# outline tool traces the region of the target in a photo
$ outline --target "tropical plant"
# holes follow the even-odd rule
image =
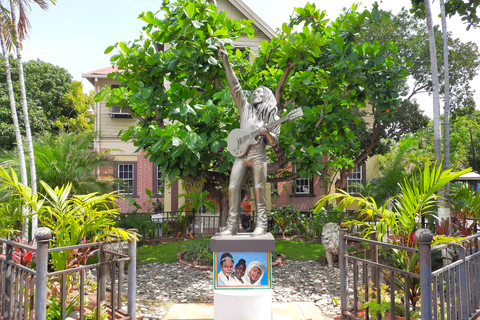
[[[111,175],[105,169],[113,166],[113,158],[109,154],[113,149],[108,149],[98,152],[93,149],[93,141],[94,133],[70,133],[62,132],[58,135],[46,134],[38,138],[35,144],[35,154],[37,166],[37,174],[39,179],[52,186],[59,186],[71,184],[73,193],[80,194],[84,194],[94,192],[104,193],[111,190]]]
[[[0,229],[0,237],[6,238],[10,238],[16,234],[21,232],[17,226],[17,222],[19,223],[23,220],[22,209],[22,202],[15,196],[8,192],[6,194],[0,191],[0,225],[2,226]]]
[[[70,183],[72,192],[78,194],[84,194],[92,192],[99,192],[104,193],[110,190],[112,180],[107,178],[111,175],[104,169],[113,166],[113,158],[109,154],[113,149],[108,149],[98,152],[92,148],[94,133],[73,133],[61,132],[57,135],[46,133],[36,139],[34,146],[35,148],[35,161],[37,165],[37,175],[39,179],[52,186],[61,186]],[[17,169],[18,158],[16,152],[6,152],[0,156],[1,159],[10,163],[14,169]]]
[[[21,265],[28,266],[33,262],[35,254],[35,252],[22,248],[18,247],[14,247],[13,260],[16,263]],[[33,247],[35,242],[35,240],[33,240],[28,243],[27,241],[23,240],[19,237],[15,237],[14,241],[19,243],[26,244]]]
[[[199,238],[201,239],[196,239],[188,241],[180,248],[181,252],[185,251],[183,258],[190,261],[195,261],[199,264],[213,264],[213,257],[212,253],[210,249],[210,238]]]
[[[345,226],[355,225],[361,227],[361,235],[366,238],[374,235],[380,240],[385,238],[388,242],[406,247],[416,247],[416,231],[419,227],[419,222],[422,217],[434,215],[438,197],[437,192],[449,182],[470,171],[470,168],[457,172],[452,172],[453,168],[442,171],[441,164],[435,164],[431,169],[427,160],[422,171],[403,181],[400,188],[400,194],[389,199],[382,206],[378,206],[374,199],[361,196],[353,196],[341,190],[336,193],[327,195],[317,202],[314,212],[318,212],[328,201],[339,201],[337,206],[341,211],[353,205],[358,205],[359,216],[364,220],[350,220],[344,223]],[[418,253],[409,253],[403,250],[393,249],[393,261],[395,266],[409,272],[418,273],[418,265],[419,257]],[[410,290],[410,297],[413,307],[418,302],[419,284],[418,279],[411,277]],[[443,235],[435,235],[432,245],[455,241],[459,239]],[[392,211],[387,208],[390,202],[393,206]]]
[[[25,186],[19,182],[17,176],[13,170],[9,172],[0,167],[0,191],[7,190],[22,199],[23,203],[28,206],[31,211],[37,215],[42,226],[50,228],[52,235],[50,242],[53,247],[64,247],[79,244],[85,237],[93,242],[109,239],[114,235],[119,239],[130,239],[135,237],[134,233],[114,227],[119,211],[115,205],[115,201],[119,196],[112,193],[100,195],[93,193],[85,195],[71,195],[72,184],[53,188],[41,181],[45,194],[34,193],[31,188]],[[68,250],[52,253],[52,261],[57,271],[64,270],[73,258]]]
[[[63,320],[62,315],[62,306],[60,302],[60,297],[59,295],[55,295],[47,299],[47,310],[46,312],[47,320]],[[65,307],[65,314],[68,315],[72,312],[77,305],[79,298],[77,295],[76,297],[69,301]]]
[[[380,315],[382,320],[384,320],[386,311],[390,310],[391,306],[390,302],[386,302],[378,303],[375,301],[371,300],[366,302],[361,305],[361,308],[365,309],[368,308],[369,312],[370,316],[371,314],[372,319],[377,319],[377,316]]]
[[[139,237],[138,245],[143,245],[147,239],[151,237],[155,234],[155,230],[162,227],[162,225],[158,223],[153,222],[151,218],[151,214],[146,214],[133,212],[133,213],[124,214],[120,215],[116,225],[120,228],[127,229],[136,229]]]
[[[180,235],[185,233],[190,235],[190,237],[194,238],[186,229],[188,220],[191,214],[200,213],[203,206],[208,210],[214,212],[217,208],[216,203],[212,200],[208,198],[209,192],[205,190],[200,192],[194,189],[192,192],[186,194],[178,195],[178,198],[184,197],[186,199],[184,204],[179,208],[180,211],[175,213],[174,216],[178,230],[177,237]]]
[[[378,204],[382,205],[390,198],[400,193],[400,184],[404,179],[409,177],[428,159],[423,150],[418,148],[419,142],[419,138],[412,135],[407,135],[396,142],[392,142],[390,151],[384,155],[379,155],[380,171],[378,176],[368,181],[368,188],[364,188],[361,193],[366,196],[371,196]]]
[[[297,217],[292,205],[288,205],[290,206],[282,206],[279,208],[272,211],[270,215],[273,220],[278,227],[279,227],[282,234],[282,238],[285,238],[285,234],[292,223]]]
[[[472,230],[476,227],[477,223],[480,218],[480,195],[472,189],[468,183],[463,183],[458,188],[458,184],[452,189],[452,193],[449,198],[449,202],[452,216],[451,219],[452,223],[463,237],[471,234]]]

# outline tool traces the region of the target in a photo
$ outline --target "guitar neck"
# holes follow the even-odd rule
[[[289,118],[289,116],[287,115],[283,117],[265,126],[263,126],[269,130],[282,123],[288,120]],[[258,134],[259,130],[254,130],[256,131],[251,132],[251,136],[256,136],[254,135]]]

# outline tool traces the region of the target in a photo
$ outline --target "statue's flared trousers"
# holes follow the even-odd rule
[[[263,227],[266,231],[267,225],[267,217],[266,213],[267,207],[266,184],[267,174],[267,160],[265,148],[265,144],[259,142],[259,144],[251,146],[247,154],[243,157],[236,159],[233,165],[229,185],[229,214],[226,226],[234,226],[237,221],[238,214],[241,202],[241,191],[245,177],[249,168],[252,170],[254,195],[257,214],[256,227]]]

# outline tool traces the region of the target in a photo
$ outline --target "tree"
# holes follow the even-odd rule
[[[393,141],[390,150],[384,155],[379,156],[380,168],[380,175],[371,180],[367,181],[367,185],[363,186],[362,195],[373,198],[378,205],[384,205],[389,198],[400,195],[400,183],[407,178],[408,180],[417,169],[421,168],[424,163],[429,160],[428,154],[424,150],[419,148],[421,138],[414,134],[408,134],[397,141]]]
[[[477,14],[477,8],[480,4],[480,0],[466,0],[468,1],[460,0],[449,0],[445,5],[446,12],[450,17],[454,15],[460,15],[463,21],[467,22],[467,31],[472,27],[477,28],[480,22],[480,18]]]
[[[365,41],[371,41],[378,40],[381,44],[391,41],[395,42],[398,52],[398,56],[404,60],[409,73],[409,79],[413,80],[413,85],[406,82],[402,87],[401,95],[403,101],[407,100],[413,104],[416,96],[421,93],[433,93],[430,69],[430,58],[429,45],[425,40],[428,36],[427,27],[425,21],[419,17],[412,16],[409,12],[404,9],[394,16],[391,12],[380,11],[381,23],[368,25],[363,35]],[[480,53],[476,44],[472,42],[463,42],[457,38],[453,38],[451,33],[448,33],[449,63],[451,108],[453,118],[457,109],[466,107],[471,108],[474,103],[470,83],[479,70],[480,62]],[[437,59],[444,60],[444,48],[442,38],[443,34],[436,25],[434,29],[437,55]],[[445,72],[444,65],[439,65],[440,93],[443,97],[445,85],[443,80]]]
[[[328,181],[330,168],[352,167],[352,157],[360,153],[366,157],[378,141],[383,124],[394,119],[390,110],[397,108],[398,86],[407,73],[396,58],[384,53],[395,51],[393,43],[381,45],[377,42],[356,43],[363,26],[377,17],[376,9],[359,13],[355,11],[356,7],[329,24],[324,14],[308,3],[304,8],[296,8],[289,22],[284,23],[278,37],[262,42],[260,50],[255,56],[247,50],[237,50],[230,43],[241,35],[241,31],[253,37],[253,29],[248,21],[231,20],[213,5],[198,1],[179,0],[174,3],[164,3],[161,9],[166,14],[160,18],[149,12],[139,15],[147,24],[141,37],[133,42],[120,42],[106,49],[106,53],[118,50],[110,59],[120,71],[109,76],[122,82],[120,88],[112,90],[107,87],[95,97],[97,101],[105,99],[107,106],[118,105],[129,110],[137,120],[137,124],[123,131],[122,140],[132,139],[137,148],[147,151],[151,161],[157,165],[171,178],[177,176],[183,179],[204,179],[205,189],[219,202],[222,218],[226,216],[228,201],[224,194],[228,181],[229,171],[234,158],[226,149],[226,139],[229,132],[238,125],[230,93],[226,87],[225,73],[216,56],[218,48],[224,45],[229,54],[231,63],[245,91],[253,90],[262,84],[274,90],[280,115],[284,114],[300,105],[304,112],[304,119],[283,123],[279,146],[269,151],[269,182],[287,181],[321,175]],[[350,124],[362,125],[359,109],[365,108],[367,99],[375,115],[372,138],[363,152]],[[167,44],[165,51],[155,51],[156,44]],[[290,165],[296,168],[295,173],[288,169]]]
[[[94,128],[94,116],[88,114],[88,108],[93,105],[94,101],[92,90],[87,96],[83,91],[83,84],[79,81],[72,81],[69,86],[69,91],[63,97],[64,108],[62,113],[55,122],[55,126],[67,132],[74,132],[78,133],[87,132],[92,132]]]
[[[93,130],[93,117],[87,114],[88,104],[92,104],[92,98],[82,92],[82,83],[73,81],[72,77],[66,69],[51,64],[40,60],[32,60],[24,63],[26,90],[26,94],[29,107],[31,130],[34,135],[39,135],[49,132],[57,132],[61,130],[73,132],[89,131]],[[4,69],[0,67],[0,144],[4,150],[12,150],[15,146],[15,140],[14,127],[8,105],[7,89],[5,84],[6,74]],[[14,96],[16,100],[20,94],[19,89],[17,61],[11,56],[9,60],[12,70]],[[19,114],[18,121],[23,124],[23,115]],[[23,126],[19,125],[21,132],[25,133]]]
[[[457,117],[455,121],[452,125],[451,136],[451,144],[452,146],[451,151],[453,159],[458,164],[459,168],[465,168],[472,167],[477,173],[480,168],[480,111],[475,110],[473,113]],[[472,134],[470,137],[470,131]]]
[[[444,149],[443,170],[447,170],[450,166],[450,160],[449,156],[450,150],[450,91],[449,64],[449,58],[448,35],[445,8],[445,4],[443,0],[440,0],[441,16],[442,28],[443,40],[444,72],[444,139]],[[448,195],[449,189],[449,184],[446,184],[446,190],[445,195]]]

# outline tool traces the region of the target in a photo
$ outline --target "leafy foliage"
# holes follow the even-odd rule
[[[398,133],[414,132],[427,124],[427,117],[419,112],[415,96],[420,93],[432,93],[432,76],[430,70],[430,54],[428,40],[428,32],[425,19],[413,16],[404,8],[396,15],[383,11],[379,11],[382,18],[381,24],[370,24],[364,34],[366,42],[376,40],[382,43],[394,41],[398,50],[398,55],[405,61],[410,77],[413,81],[413,86],[405,81],[401,86],[402,107],[395,115],[408,118],[395,124]],[[474,104],[473,93],[470,82],[478,72],[480,65],[480,55],[477,44],[473,42],[463,42],[449,34],[448,38],[449,56],[449,62],[450,103],[452,111]],[[437,56],[438,61],[443,61],[443,46],[442,33],[438,26],[434,29]],[[444,68],[443,64],[439,64],[440,93],[443,94]]]
[[[452,192],[449,198],[449,202],[452,216],[451,220],[453,224],[462,236],[467,236],[471,234],[472,230],[476,227],[477,223],[480,218],[480,194],[474,191],[468,183],[464,183],[459,186],[452,187]]]
[[[292,210],[291,206],[281,206],[281,207],[272,211],[270,215],[274,222],[280,229],[283,238],[285,238],[285,234],[292,223],[297,217],[299,213]]]
[[[113,149],[108,149],[98,152],[93,149],[93,141],[94,133],[73,133],[61,132],[57,135],[47,134],[39,137],[34,141],[35,159],[38,181],[43,180],[47,185],[60,186],[71,183],[73,193],[107,192],[111,190],[111,179],[107,178],[111,175],[104,169],[113,165],[113,158],[109,154]],[[1,154],[0,158],[17,170],[18,158],[15,150]]]
[[[189,241],[185,243],[184,247],[181,247],[181,251],[186,251],[183,257],[186,260],[193,261],[197,261],[198,264],[213,264],[213,255],[210,249],[210,238],[199,238],[201,239],[196,239]]]
[[[480,18],[477,14],[477,8],[480,4],[480,0],[449,0],[445,2],[445,10],[448,16],[459,15],[463,21],[465,21],[468,30],[472,27],[477,28],[480,22]],[[424,0],[411,0],[412,4],[412,8],[410,11],[416,15],[422,17],[425,15],[425,9]]]
[[[52,188],[42,181],[41,183],[45,191],[45,195],[32,192],[31,188],[25,186],[19,182],[17,176],[13,170],[8,171],[0,167],[0,192],[10,191],[14,195],[20,198],[23,204],[27,206],[31,212],[38,215],[39,224],[50,229],[52,233],[51,245],[55,247],[62,247],[79,244],[85,238],[93,242],[109,239],[114,235],[119,239],[127,239],[135,237],[134,233],[114,227],[116,218],[119,214],[119,210],[115,206],[115,200],[119,197],[111,193],[100,195],[93,193],[85,195],[71,195],[71,183],[65,186]],[[52,253],[52,261],[57,271],[64,270],[69,263],[69,259],[75,259],[68,250]]]
[[[39,60],[32,60],[24,63],[25,82],[27,101],[29,108],[29,117],[32,133],[37,135],[47,132],[52,132],[64,129],[75,131],[91,131],[93,127],[93,117],[86,114],[86,104],[93,102],[92,97],[87,97],[82,91],[82,84],[78,82],[72,82],[72,77],[67,70]],[[13,150],[15,142],[15,137],[9,102],[4,63],[0,63],[0,144],[4,150]],[[16,100],[20,102],[20,86],[18,78],[18,61],[10,55],[9,59],[11,67],[13,85]],[[21,129],[24,136],[23,114],[20,108],[18,114]]]

